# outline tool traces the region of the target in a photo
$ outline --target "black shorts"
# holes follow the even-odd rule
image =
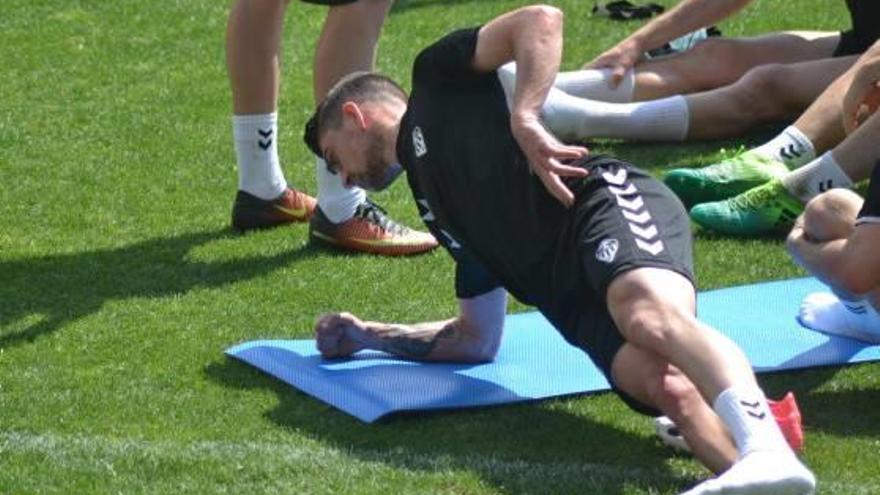
[[[852,20],[852,29],[841,32],[839,43],[834,52],[835,57],[861,54],[880,38],[880,3],[875,0],[848,0],[847,4]]]
[[[684,276],[693,283],[692,236],[689,218],[683,204],[671,190],[648,173],[619,160],[603,158],[588,163],[590,173],[583,190],[579,191],[569,245],[573,253],[569,258],[578,266],[571,276],[581,280],[575,301],[570,302],[571,311],[558,321],[561,332],[568,342],[584,350],[614,386],[611,377],[611,364],[625,341],[610,315],[606,302],[608,285],[619,275],[635,268],[652,267],[671,270]],[[640,403],[619,390],[614,389],[632,409],[644,414],[659,415],[658,411]]]
[[[874,167],[865,200],[861,209],[857,216],[856,225],[867,223],[880,224],[880,161]]]
[[[332,6],[336,6],[348,4],[355,2],[359,0],[301,0],[305,3],[308,3],[321,5]]]

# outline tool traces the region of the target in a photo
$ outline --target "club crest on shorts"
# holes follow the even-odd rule
[[[596,252],[596,259],[605,263],[610,263],[615,259],[619,246],[618,240],[614,238],[609,238],[602,240]]]
[[[416,157],[422,157],[427,153],[427,149],[426,145],[422,131],[417,125],[413,130],[412,134],[413,144],[415,152]]]

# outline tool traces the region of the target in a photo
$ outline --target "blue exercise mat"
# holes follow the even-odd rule
[[[394,412],[432,410],[514,403],[567,395],[608,390],[610,385],[582,351],[567,344],[553,327],[537,311],[507,316],[503,340],[494,363],[476,365],[419,363],[400,360],[380,352],[365,351],[345,360],[325,360],[320,357],[313,340],[262,340],[244,343],[228,349],[227,354],[250,364],[306,393],[366,422],[372,422]],[[827,290],[812,277],[750,285],[704,292],[698,295],[698,310],[700,318],[729,336],[741,346],[757,371],[777,371],[866,361],[880,359],[880,346],[872,346],[850,339],[829,336],[802,328],[794,319],[800,302],[810,292]]]

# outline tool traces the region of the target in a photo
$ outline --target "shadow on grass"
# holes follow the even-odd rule
[[[265,413],[266,418],[282,427],[302,432],[368,462],[380,462],[400,469],[430,473],[460,470],[475,473],[500,492],[514,494],[543,493],[592,493],[615,494],[624,493],[636,486],[662,492],[674,492],[698,480],[672,472],[664,463],[671,453],[656,441],[621,430],[569,411],[563,399],[555,401],[552,406],[525,404],[437,412],[396,415],[373,424],[366,424],[232,358],[206,365],[205,372],[208,378],[224,386],[239,389],[267,389],[277,394],[278,406]],[[630,414],[621,402],[611,405],[622,414]],[[474,387],[485,387],[485,382],[474,380]]]
[[[231,230],[223,230],[189,233],[166,238],[157,238],[117,248],[20,259],[0,263],[1,282],[0,287],[0,327],[13,326],[11,330],[0,333],[0,349],[30,342],[39,337],[53,332],[66,323],[96,312],[108,301],[139,297],[159,297],[185,293],[195,288],[216,287],[262,275],[297,260],[328,252],[309,246],[272,256],[257,256],[229,261],[207,263],[186,259],[191,250],[210,241],[238,237]]]

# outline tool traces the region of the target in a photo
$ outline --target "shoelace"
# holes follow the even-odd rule
[[[407,228],[395,222],[388,217],[386,211],[380,206],[367,199],[365,202],[357,206],[354,216],[360,218],[377,225],[386,232],[397,235],[405,235]]]

